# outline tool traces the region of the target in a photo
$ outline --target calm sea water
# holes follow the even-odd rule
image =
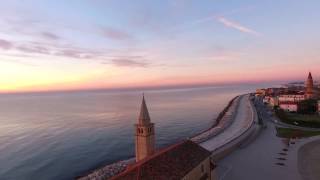
[[[18,180],[27,179],[38,180],[55,179],[71,179],[100,166],[134,156],[134,140],[133,136],[134,126],[138,116],[141,100],[141,91],[127,91],[125,92],[93,92],[59,93],[4,95],[0,95],[0,179]],[[237,95],[253,91],[258,85],[252,86],[234,86],[165,90],[156,90],[144,92],[151,117],[156,127],[156,141],[157,147],[162,147],[188,137],[211,126],[219,112],[224,108],[230,99]]]

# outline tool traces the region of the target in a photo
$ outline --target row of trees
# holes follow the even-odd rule
[[[299,114],[312,114],[316,113],[318,109],[318,105],[317,100],[311,99],[306,99],[308,100],[304,100],[300,102],[299,102],[298,106],[298,110],[297,110]]]

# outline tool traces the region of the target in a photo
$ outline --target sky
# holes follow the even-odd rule
[[[267,0],[263,1],[245,0],[238,1],[232,0],[140,0],[134,1],[128,0],[7,0],[1,2],[0,11],[0,92],[50,91],[59,90],[114,88],[149,87],[206,84],[222,84],[302,80],[306,78],[308,71],[312,72],[315,79],[319,79],[320,75],[320,22],[320,0]]]

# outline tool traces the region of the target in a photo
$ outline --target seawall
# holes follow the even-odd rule
[[[197,143],[200,143],[205,141],[215,136],[216,136],[229,126],[232,122],[237,111],[239,105],[239,101],[240,97],[238,96],[236,96],[236,97],[232,99],[224,109],[218,116],[216,120],[214,125],[210,128],[199,133],[190,138],[191,140]]]
[[[212,156],[214,160],[218,160],[226,156],[238,147],[252,135],[260,129],[260,127],[258,124],[258,118],[256,110],[253,104],[249,95],[243,95],[239,97],[239,100],[233,105],[237,107],[236,110],[230,108],[229,111],[234,111],[229,114],[233,114],[231,120],[231,124],[224,128],[225,129],[215,136],[213,136],[200,143],[201,146],[212,152]]]
[[[224,145],[212,152],[212,156],[213,160],[217,161],[224,158],[225,157],[231,153],[244,143],[249,138],[253,136],[254,136],[253,139],[256,136],[258,131],[260,130],[261,126],[258,125],[258,116],[255,108],[251,101],[252,111],[253,117],[252,119],[245,130],[237,137],[236,138],[231,140]]]

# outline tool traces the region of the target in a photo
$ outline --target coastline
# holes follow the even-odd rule
[[[91,170],[83,175],[80,175],[76,177],[76,179],[81,180],[89,180],[99,178],[103,178],[107,179],[113,176],[118,173],[122,172],[126,167],[135,162],[133,159],[135,158],[133,157],[131,158],[126,160],[122,160],[109,164],[102,166],[102,167]],[[192,138],[193,138],[210,130],[211,129],[220,125],[220,123],[223,123],[222,119],[233,104],[241,95],[237,95],[228,102],[226,106],[218,115],[214,120],[214,123],[209,128],[202,131],[193,135]],[[227,126],[223,128],[222,127],[221,131],[227,127]]]
[[[320,155],[319,157],[320,151],[320,139],[318,135],[318,139],[310,142],[302,146],[298,151],[298,165],[299,171],[303,180],[316,180],[320,179],[320,165],[319,167],[320,159]]]
[[[193,135],[192,136],[191,138],[193,138],[208,131],[213,128],[218,126],[221,122],[221,121],[226,113],[237,98],[241,96],[239,95],[236,96],[229,101],[227,105],[218,115],[215,119],[213,124],[208,128],[200,132]]]

